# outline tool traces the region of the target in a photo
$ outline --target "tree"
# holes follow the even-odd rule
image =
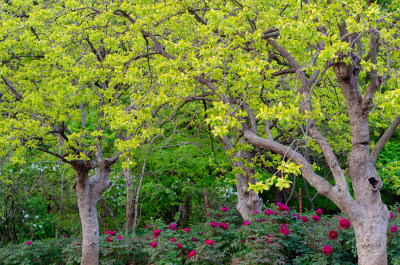
[[[125,13],[132,13],[129,20],[133,23],[141,23],[140,32],[155,45],[151,49],[170,62],[176,62],[172,67],[173,73],[168,73],[169,85],[181,87],[180,96],[184,99],[196,97],[213,102],[213,106],[208,112],[214,135],[224,138],[230,131],[241,131],[244,140],[253,147],[279,154],[283,160],[281,168],[283,173],[301,171],[303,177],[323,195],[332,200],[351,221],[355,231],[359,264],[386,264],[386,233],[389,215],[387,208],[382,202],[379,193],[382,183],[374,166],[377,156],[398,125],[398,118],[394,118],[383,136],[371,150],[369,120],[370,115],[385,111],[382,97],[375,96],[377,91],[388,94],[397,92],[398,33],[396,11],[400,4],[395,0],[389,6],[381,7],[371,1],[358,3],[351,1],[323,1],[307,2],[289,1],[285,4],[260,1],[215,1],[211,3],[192,1],[181,2],[155,3],[148,9],[161,10],[153,15],[147,13],[153,22],[144,21],[136,15],[133,7],[126,7]],[[331,171],[334,184],[316,174],[312,162],[313,155],[321,153]],[[345,173],[335,153],[350,150]],[[276,181],[277,185],[284,187],[290,184],[286,175],[271,178],[267,185]],[[278,142],[273,139],[281,133],[286,136]],[[248,188],[248,183],[238,183],[238,188]],[[206,91],[207,95],[197,93],[199,86]],[[352,184],[354,196],[349,192],[348,181]],[[338,142],[338,131],[342,132],[343,138]],[[249,153],[243,159],[253,159]],[[187,87],[194,88],[188,94]]]
[[[2,81],[0,110],[2,118],[0,129],[0,142],[2,155],[12,152],[12,162],[24,165],[26,153],[38,150],[71,165],[76,173],[75,185],[82,228],[82,264],[98,264],[99,256],[99,230],[96,206],[100,195],[111,186],[109,179],[111,168],[126,152],[149,140],[152,135],[162,131],[152,126],[153,112],[154,106],[163,102],[155,93],[150,61],[143,61],[147,56],[145,42],[142,37],[128,36],[129,26],[122,23],[118,12],[110,13],[106,6],[99,6],[99,11],[89,5],[82,7],[80,2],[70,1],[43,2],[29,1],[7,1],[1,8],[0,76]],[[152,97],[152,102],[147,101],[147,97]],[[129,160],[125,166],[130,166]]]

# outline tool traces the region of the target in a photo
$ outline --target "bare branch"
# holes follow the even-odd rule
[[[9,79],[5,77],[2,77],[3,80],[6,85],[14,95],[17,101],[18,101],[22,100],[23,96],[17,91],[15,87]]]
[[[390,125],[382,136],[377,143],[371,152],[370,155],[369,159],[372,164],[375,165],[377,159],[380,153],[383,149],[385,145],[393,135],[397,128],[400,124],[400,113],[399,115],[395,117]]]

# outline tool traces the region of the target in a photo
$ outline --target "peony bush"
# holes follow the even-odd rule
[[[325,216],[322,209],[301,214],[295,212],[286,205],[281,203],[269,207],[261,212],[253,212],[251,221],[244,222],[232,218],[233,214],[225,206],[213,214],[213,218],[202,224],[183,228],[174,223],[165,224],[160,221],[146,225],[146,229],[139,229],[135,236],[124,236],[112,230],[106,232],[100,239],[100,264],[107,264],[284,264],[357,264],[354,234],[350,221],[343,216]],[[62,238],[58,240],[27,241],[0,249],[0,264],[80,264],[81,244],[80,238]],[[399,222],[400,208],[391,207],[392,213],[388,229],[388,254],[389,264],[400,264],[400,239]]]

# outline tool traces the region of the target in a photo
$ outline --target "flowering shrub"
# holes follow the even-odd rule
[[[339,216],[327,216],[317,212],[319,218],[318,222],[298,220],[294,211],[278,211],[282,204],[269,207],[272,214],[258,213],[252,215],[254,221],[248,221],[247,225],[241,225],[240,220],[234,220],[219,211],[220,215],[205,223],[178,230],[176,225],[170,224],[166,225],[159,222],[146,225],[149,229],[139,230],[137,235],[124,236],[113,233],[108,233],[100,236],[100,264],[230,264],[357,264],[354,233],[349,221]],[[26,241],[18,245],[12,245],[0,249],[0,264],[80,264],[81,246],[81,238],[62,238],[58,240],[38,241]],[[400,264],[400,235],[398,218],[390,218],[388,232],[388,254],[389,264]],[[303,217],[312,216],[316,212],[303,214]],[[214,221],[218,226],[211,225]],[[391,212],[397,212],[397,207]]]

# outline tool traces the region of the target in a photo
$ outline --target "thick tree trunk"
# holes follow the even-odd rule
[[[255,211],[261,212],[262,205],[263,201],[257,194],[252,191],[248,191],[248,187],[249,187],[248,183],[255,184],[257,180],[251,177],[255,172],[254,168],[249,167],[245,167],[242,163],[235,162],[235,167],[242,167],[245,173],[246,174],[236,173],[235,176],[237,183],[237,192],[238,202],[236,207],[239,212],[244,220],[251,220],[251,214]],[[247,163],[251,163],[254,156],[251,152],[247,151],[246,154]],[[239,152],[240,157],[242,152]]]
[[[103,163],[98,166],[98,171],[95,176],[94,176],[89,179],[88,174],[91,167],[86,165],[86,161],[81,163],[73,165],[77,173],[77,180],[75,185],[75,189],[77,193],[77,197],[80,217],[82,228],[82,250],[81,265],[99,265],[99,228],[97,212],[96,208],[97,202],[103,192],[110,187],[111,183],[109,179],[110,170],[109,166],[106,167]]]
[[[353,226],[355,233],[357,249],[358,259],[358,265],[387,265],[387,234],[388,220],[386,216],[383,216],[376,213],[375,209],[371,209],[371,215],[360,222],[354,222]]]

